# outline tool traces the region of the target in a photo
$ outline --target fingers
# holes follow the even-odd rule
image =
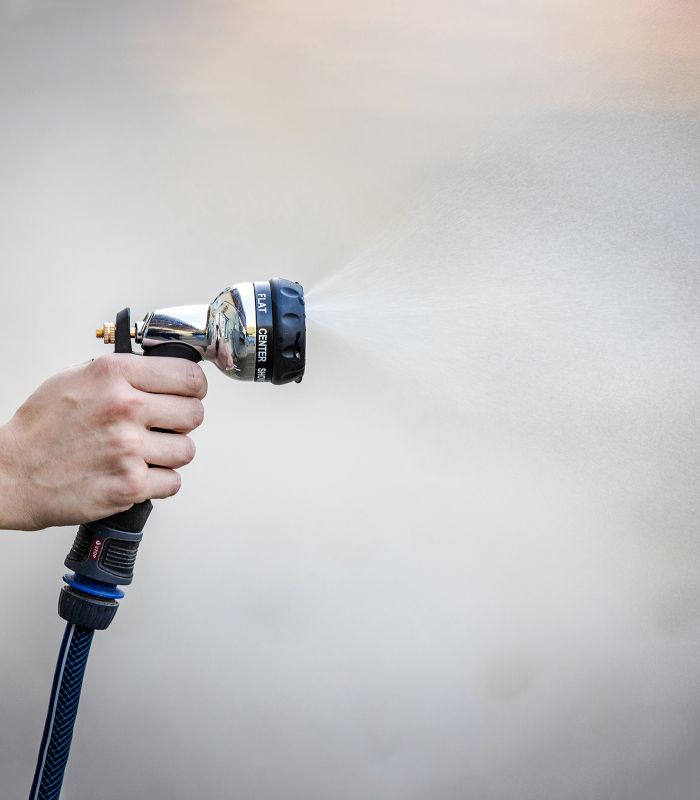
[[[198,364],[177,358],[140,358],[126,354],[111,354],[95,360],[81,370],[86,387],[70,399],[74,406],[82,398],[94,398],[93,405],[83,409],[83,419],[89,420],[105,434],[101,437],[107,448],[111,472],[108,484],[110,503],[119,508],[126,508],[145,499],[163,499],[176,494],[181,485],[181,477],[175,470],[191,462],[195,454],[194,444],[187,434],[202,424],[204,416],[203,398],[207,391],[206,377]],[[174,432],[168,434],[154,429]]]
[[[181,479],[180,474],[172,470],[160,467],[155,467],[147,470],[147,475],[145,479],[145,496],[151,499],[164,499],[172,496],[179,491],[181,484]]]
[[[163,357],[152,358],[136,357],[125,354],[113,354],[109,358],[119,359],[118,363],[123,375],[133,387],[144,392],[166,395],[176,395],[196,398],[200,400],[206,396],[208,386],[206,377],[201,367],[197,364],[181,358]]]
[[[179,434],[148,431],[145,435],[143,449],[145,462],[151,465],[173,469],[179,468],[188,464],[193,460],[196,449],[193,440],[186,436]]]
[[[204,416],[204,408],[202,403],[199,399],[193,398],[178,397],[170,395],[151,395],[141,409],[142,420],[146,427],[153,428],[158,428],[185,434],[189,433],[202,424]]]

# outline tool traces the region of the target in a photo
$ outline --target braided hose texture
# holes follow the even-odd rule
[[[45,726],[29,800],[59,800],[78,708],[83,679],[94,631],[69,623],[66,628],[57,664]]]

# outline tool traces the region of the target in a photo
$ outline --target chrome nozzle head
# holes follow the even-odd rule
[[[212,361],[228,376],[241,380],[279,384],[301,381],[305,368],[305,311],[303,286],[285,279],[274,278],[268,281],[237,283],[222,291],[211,304],[174,307],[152,311],[137,328],[137,341],[144,349],[167,342],[182,342],[197,350],[204,360]]]

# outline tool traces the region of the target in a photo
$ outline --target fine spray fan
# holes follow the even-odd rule
[[[118,312],[115,323],[106,323],[96,334],[119,353],[132,353],[132,339],[142,346],[144,356],[168,356],[215,363],[226,375],[240,380],[278,384],[301,381],[305,370],[305,319],[304,292],[300,284],[276,277],[268,281],[238,283],[222,291],[210,305],[195,305],[158,309],[148,314],[142,322],[131,324],[129,308]],[[58,659],[30,800],[59,800],[74,727],[83,678],[94,631],[108,628],[125,593],[118,587],[132,583],[137,552],[152,505],[148,500],[110,517],[81,525],[64,565],[70,569],[59,597],[59,614],[67,623]]]

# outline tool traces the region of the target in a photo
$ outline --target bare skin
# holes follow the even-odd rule
[[[170,358],[147,358],[113,353],[58,373],[39,387],[0,430],[0,529],[37,530],[52,526],[77,524],[107,517],[146,499],[165,498],[177,493],[182,482],[177,469],[193,461],[196,446],[188,434],[203,423],[203,401],[208,383],[201,367],[188,361]],[[151,427],[172,430],[173,434],[153,431]]]

